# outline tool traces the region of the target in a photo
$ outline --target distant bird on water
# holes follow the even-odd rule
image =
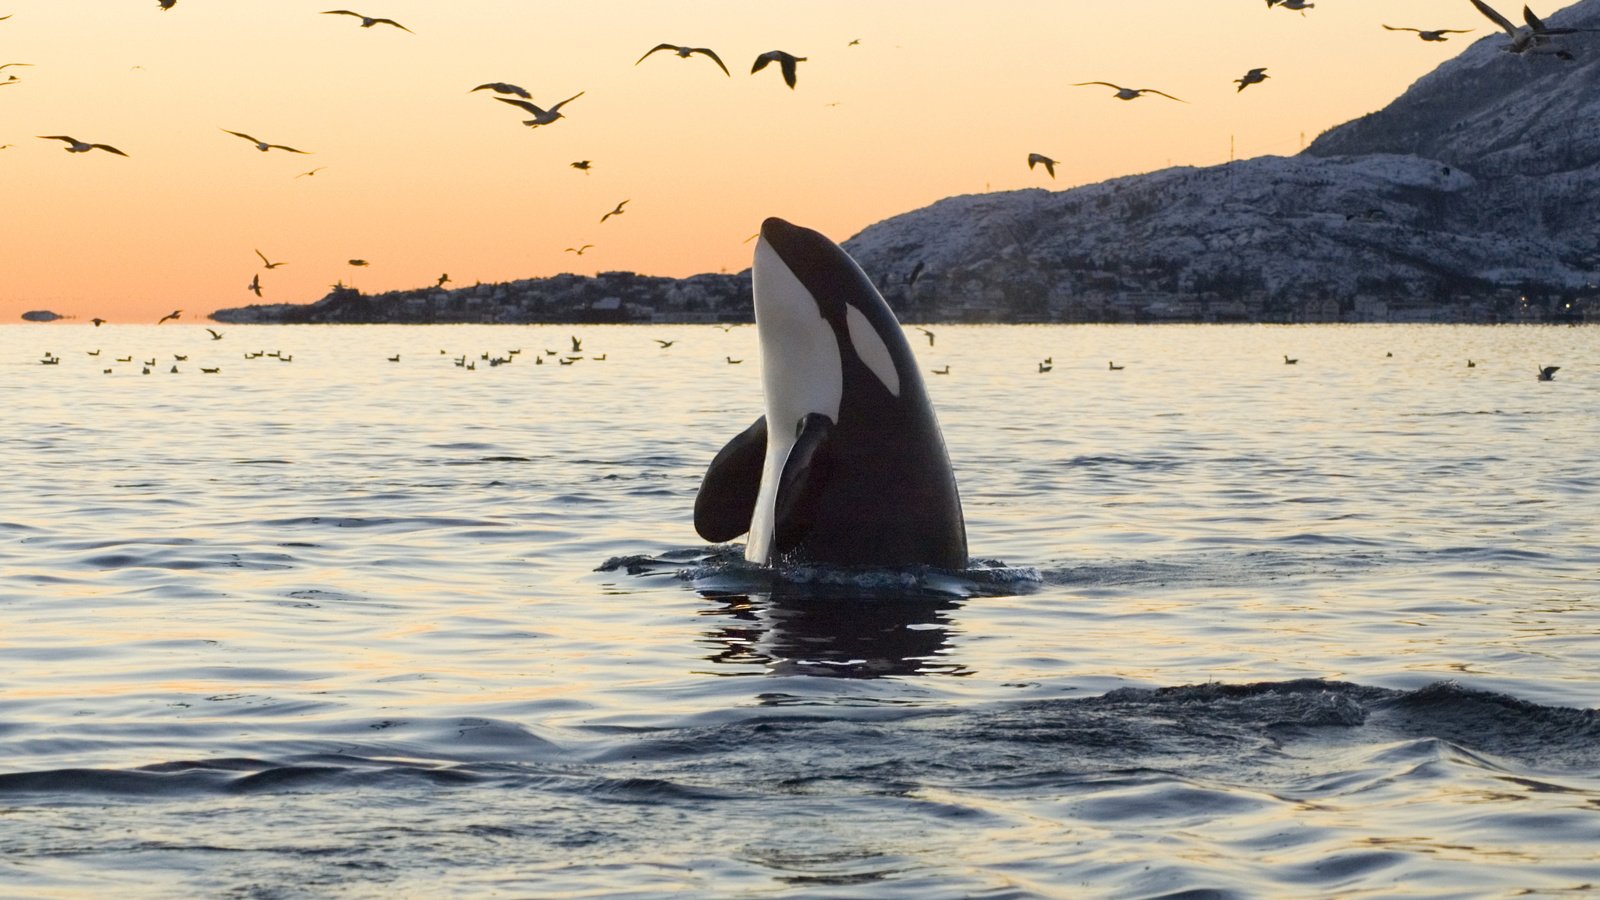
[[[531,128],[550,124],[563,117],[560,111],[561,107],[582,96],[585,92],[581,92],[560,102],[546,110],[529,101],[504,97],[495,97],[494,99],[519,107],[534,117],[521,123]]]
[[[226,129],[219,129],[229,134],[244,139],[253,143],[258,151],[266,152],[272,149],[277,149],[308,156],[309,152],[284,145],[272,144],[258,139],[250,135],[243,133]]]
[[[269,259],[256,248],[255,252],[261,259],[266,269],[270,270],[286,264],[285,262],[272,262],[268,260]]]
[[[763,69],[770,63],[775,62],[779,64],[784,81],[791,90],[796,86],[796,67],[798,62],[806,61],[806,57],[796,57],[779,49],[760,54],[755,60],[751,72],[753,74]]]
[[[936,369],[930,370],[932,374],[941,375],[948,375],[950,372],[950,367],[948,364],[940,369]]]
[[[183,309],[178,309],[160,318],[157,323],[158,325],[170,320],[174,320],[179,319]]]
[[[91,143],[80,141],[72,137],[63,135],[54,136],[37,136],[43,139],[60,140],[69,144],[64,149],[71,153],[84,153],[94,149],[101,149],[117,155],[127,157],[127,154],[111,145],[99,143]]]
[[[247,286],[247,290],[253,292],[256,296],[261,297],[262,295],[262,290],[259,279],[259,274],[255,274],[252,279],[252,282]]]
[[[1466,368],[1472,368],[1476,367],[1475,361],[1469,358],[1466,362]]]
[[[701,54],[710,58],[731,78],[731,74],[726,66],[717,54],[709,48],[699,48],[675,45],[668,43],[661,43],[647,52],[636,61],[635,66],[654,53],[661,50],[670,50],[683,59],[688,59],[693,54]]]
[[[1562,367],[1558,366],[1544,366],[1539,369],[1537,380],[1542,381],[1552,381],[1556,372]]]
[[[1291,358],[1284,354],[1284,361],[1286,365],[1293,365],[1298,363],[1298,358]]]
[[[1038,373],[1047,373],[1052,371],[1053,365],[1041,362],[1038,365]]]
[[[1459,33],[1470,33],[1472,29],[1448,29],[1426,30],[1409,27],[1396,27],[1383,24],[1382,28],[1392,31],[1404,31],[1415,32],[1421,40],[1431,42],[1442,42],[1448,40],[1444,35]]]
[[[1126,368],[1124,366],[1120,366],[1114,363],[1114,361],[1108,361],[1108,367],[1110,371],[1120,371]]]
[[[731,357],[725,357],[727,363],[731,365],[741,364],[745,360],[741,359],[734,359]]]
[[[370,28],[377,24],[388,24],[407,32],[415,34],[396,21],[388,18],[372,17],[359,13],[347,10],[324,11],[322,14],[333,14],[344,15],[361,18],[361,28]]]
[[[1099,85],[1113,88],[1116,92],[1114,96],[1118,99],[1125,100],[1134,100],[1147,93],[1151,93],[1181,102],[1186,102],[1174,96],[1155,89],[1145,88],[1134,89],[1120,86],[1112,83],[1100,81],[1093,81],[1082,83],[1074,83],[1074,86],[1080,86]]]
[[[482,84],[473,88],[468,92],[474,92],[484,90],[490,90],[496,93],[514,95],[526,99],[531,99],[532,95],[526,90],[514,84],[499,82]]]
[[[614,209],[604,214],[600,220],[603,223],[612,216],[620,215],[624,213],[623,206],[631,201],[625,200],[618,203]]]
[[[1043,165],[1051,178],[1055,178],[1055,170],[1056,160],[1039,153],[1028,153],[1027,162],[1030,171],[1034,169],[1036,165]]]
[[[1236,92],[1241,92],[1247,87],[1251,85],[1260,83],[1270,77],[1266,73],[1266,67],[1251,68],[1240,78],[1234,80],[1238,87]]]

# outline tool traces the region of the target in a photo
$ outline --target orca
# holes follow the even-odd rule
[[[755,317],[759,336],[765,413],[719,451],[706,471],[695,502],[694,524],[702,539],[721,544],[748,532],[745,559],[760,565],[811,564],[860,567],[928,566],[959,571],[968,565],[967,542],[958,489],[939,425],[911,350],[898,321],[869,278],[843,249],[816,231],[770,217],[762,223],[752,270]]]

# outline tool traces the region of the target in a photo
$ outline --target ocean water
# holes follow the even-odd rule
[[[909,331],[927,375],[962,491],[975,567],[964,573],[758,570],[694,535],[690,510],[706,462],[761,409],[753,327],[225,327],[218,342],[197,325],[68,325],[0,327],[0,895],[160,897],[1019,897],[1552,896],[1600,892],[1600,331],[1592,327],[935,327],[935,344]]]

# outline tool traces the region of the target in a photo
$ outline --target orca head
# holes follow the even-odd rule
[[[844,250],[820,233],[774,217],[764,220],[755,252],[752,276],[755,312],[762,352],[763,382],[769,426],[776,431],[791,427],[807,414],[820,413],[837,422],[847,385],[846,373],[866,369],[882,389],[897,398],[902,393],[902,371],[916,372],[896,319],[867,276]],[[862,366],[847,365],[847,360],[858,360]]]

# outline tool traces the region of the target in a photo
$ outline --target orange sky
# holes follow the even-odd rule
[[[340,279],[371,292],[426,284],[447,271],[457,284],[616,269],[674,276],[747,267],[750,235],[766,215],[781,215],[842,240],[873,223],[953,194],[1031,187],[1058,189],[1173,165],[1216,165],[1235,155],[1293,154],[1323,129],[1383,106],[1418,77],[1490,31],[1468,0],[1324,0],[1304,16],[1250,0],[960,2],[924,0],[531,3],[519,0],[362,0],[353,9],[403,22],[414,34],[320,11],[348,7],[322,0],[182,0],[165,12],[152,0],[0,0],[0,63],[33,63],[0,71],[0,132],[4,239],[0,241],[0,323],[31,309],[140,322],[183,307],[190,322],[216,308],[258,302],[312,302]],[[522,112],[468,88],[494,80],[523,85],[545,106],[582,91],[555,124],[528,130]],[[775,48],[808,57],[791,92],[775,69],[749,74],[755,55]],[[1113,99],[1109,89],[1070,86],[1091,79],[1162,90],[1188,101]],[[659,42],[711,47],[727,62],[731,79],[703,57],[639,56]],[[1441,45],[1383,30],[1380,25],[1476,29]],[[56,134],[115,145],[130,156],[64,153]],[[310,156],[258,151],[223,128],[312,151]],[[1035,150],[1060,160],[1055,181],[1024,164]],[[1238,93],[1232,79],[1265,65],[1271,80]],[[626,198],[626,214],[600,225],[599,216]],[[263,272],[254,249],[289,265]],[[266,296],[259,301],[244,288],[259,271]],[[563,249],[594,243],[581,259]],[[593,160],[587,176],[568,163]]]

